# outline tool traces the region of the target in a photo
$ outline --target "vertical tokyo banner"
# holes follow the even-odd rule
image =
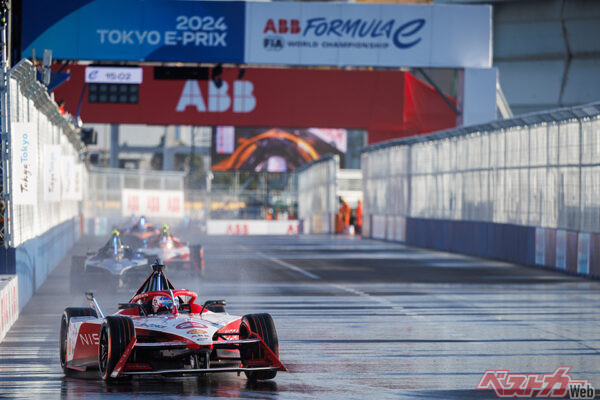
[[[30,56],[33,50],[39,55],[46,49],[52,49],[54,58],[60,59],[203,62],[243,62],[245,21],[244,2],[230,1],[120,0],[73,0],[56,2],[44,0],[23,0],[22,49],[24,56]]]
[[[19,122],[11,124],[12,174],[12,200],[15,205],[33,205],[37,204],[37,195],[39,175],[38,160],[38,145],[36,125],[33,123],[27,123]]]
[[[44,151],[43,166],[44,180],[43,178],[44,200],[50,202],[59,202],[61,199],[61,170],[60,165],[61,149],[60,145],[46,145]]]

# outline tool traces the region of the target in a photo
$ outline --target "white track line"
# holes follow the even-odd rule
[[[319,280],[322,279],[318,276],[295,265],[288,263],[277,258],[272,257],[268,256],[262,256],[269,260],[282,266],[297,272],[311,279]]]

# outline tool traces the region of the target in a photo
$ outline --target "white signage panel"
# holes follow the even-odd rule
[[[246,6],[246,63],[273,64],[360,66],[451,67],[456,68],[473,67],[486,68],[491,67],[492,52],[491,37],[491,7],[486,5],[421,5],[328,3],[296,2],[291,3],[249,2]]]
[[[184,196],[183,191],[151,190],[129,189],[122,189],[122,215],[126,217],[133,215],[143,215],[147,217],[184,218]]]
[[[12,200],[15,205],[33,205],[37,204],[37,189],[39,179],[38,156],[38,145],[36,125],[32,123],[12,123],[11,128],[12,162]]]
[[[72,199],[78,201],[83,200],[83,169],[84,167],[82,163],[78,163],[74,165],[74,177]]]
[[[295,220],[209,220],[207,224],[207,234],[212,235],[293,235],[299,234],[299,221]]]
[[[57,202],[61,200],[61,149],[60,145],[46,145],[44,149],[43,165],[44,181],[43,185],[44,193],[44,201],[53,202]]]
[[[142,84],[142,68],[136,67],[100,67],[88,66],[85,70],[85,83],[104,83],[127,84]]]
[[[61,160],[62,184],[62,198],[66,200],[74,200],[75,196],[75,163],[74,156],[61,156]]]

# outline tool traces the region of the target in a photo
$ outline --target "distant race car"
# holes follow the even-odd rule
[[[149,265],[148,259],[144,256],[124,245],[121,240],[120,233],[115,230],[106,244],[97,252],[90,252],[85,256],[73,256],[71,265],[70,284],[72,291],[90,290],[91,289],[97,290],[99,286],[113,287],[118,287],[123,282],[133,279],[139,279],[140,274],[145,274]]]
[[[184,244],[177,238],[171,234],[168,225],[163,225],[159,233],[144,240],[141,247],[137,249],[139,253],[151,260],[158,259],[162,260],[169,268],[177,268],[181,267],[196,271],[203,275],[204,269],[204,252],[201,245],[190,245]]]
[[[133,216],[132,218],[133,223],[123,226],[120,230],[122,233],[122,239],[124,244],[132,248],[138,248],[142,247],[145,240],[157,235],[161,231],[156,226],[146,220],[147,219],[142,215],[136,223]]]
[[[287,371],[279,359],[278,339],[273,320],[269,314],[250,314],[242,317],[230,315],[225,311],[226,300],[209,300],[200,305],[195,303],[198,294],[188,290],[176,290],[164,274],[164,265],[157,262],[151,266],[153,271],[129,301],[118,305],[119,312],[105,317],[92,293],[86,293],[90,308],[66,308],[63,314],[60,327],[60,362],[65,375],[70,375],[74,372],[97,368],[102,379],[111,380],[138,375],[176,375],[183,376],[222,372],[244,372],[250,380],[263,380],[275,378],[277,371]]]

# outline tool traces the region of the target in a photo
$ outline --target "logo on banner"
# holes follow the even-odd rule
[[[303,25],[299,19],[268,19],[263,30],[263,34],[293,35],[300,39],[288,41],[287,45],[291,47],[316,47],[320,46],[324,48],[361,48],[365,49],[380,48],[387,48],[389,43],[380,41],[384,39],[390,41],[397,49],[409,49],[422,41],[421,32],[426,22],[424,18],[416,18],[403,23],[393,19],[386,20],[377,18],[369,19],[347,19],[318,17],[308,19]],[[270,50],[281,50],[285,43],[281,36],[266,36],[263,41],[263,48]],[[301,40],[308,37],[324,39],[319,43],[315,41]],[[354,39],[363,39],[358,42]]]
[[[44,200],[47,201],[56,202],[60,201],[60,155],[61,149],[59,145],[45,145],[44,169]]]
[[[38,159],[38,153],[37,132],[33,123],[12,123],[11,135],[13,148],[12,159],[12,168],[13,190],[12,199],[15,204],[26,204],[31,205],[37,203]]]
[[[283,37],[279,36],[268,36],[263,39],[263,47],[267,50],[271,50],[278,51],[283,49],[284,45],[284,41]]]
[[[135,214],[142,214],[154,217],[183,218],[184,213],[184,200],[182,191],[152,190],[124,189],[122,192],[122,216],[128,216]]]
[[[225,112],[232,108],[233,113],[248,113],[253,111],[256,106],[256,99],[253,93],[254,87],[253,83],[249,81],[237,80],[233,82],[233,90],[232,97],[229,93],[229,82],[223,81],[221,87],[217,87],[211,80],[208,84],[208,90],[207,103],[198,82],[194,80],[188,80],[185,84],[176,107],[176,112],[181,112],[185,111],[187,107],[193,107],[199,112]]]

